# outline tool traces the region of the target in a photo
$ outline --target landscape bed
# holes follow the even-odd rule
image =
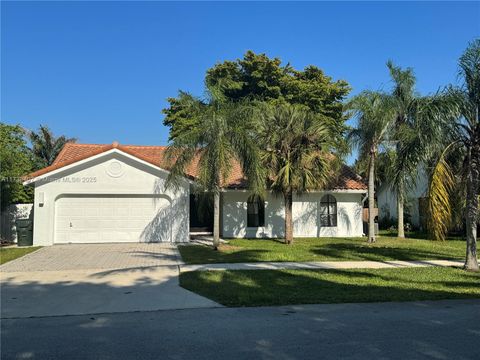
[[[342,303],[407,301],[480,298],[480,274],[468,272],[457,268],[426,267],[424,268],[332,270],[263,270],[223,271],[203,271],[185,272],[180,275],[180,283],[182,287],[206,297],[226,306],[261,306],[322,303]]]

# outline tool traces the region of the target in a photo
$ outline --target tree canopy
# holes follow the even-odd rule
[[[343,80],[335,81],[316,66],[310,65],[302,70],[296,70],[288,63],[282,66],[282,61],[278,58],[271,58],[264,54],[257,54],[251,51],[247,51],[243,58],[232,61],[226,61],[219,63],[207,70],[205,82],[208,88],[217,88],[229,100],[234,102],[246,100],[271,103],[286,102],[286,103],[303,105],[320,117],[334,129],[333,133],[341,134],[337,140],[341,142],[347,128],[345,124],[346,119],[342,110],[342,102],[350,90],[349,84]],[[168,99],[169,106],[162,111],[165,115],[164,124],[170,128],[170,141],[184,131],[195,125],[194,120],[182,99],[186,94],[180,90],[178,97]]]
[[[32,144],[32,149],[37,165],[37,169],[51,165],[63,147],[68,142],[75,142],[76,138],[68,138],[63,135],[59,136],[55,136],[49,128],[44,125],[40,125],[38,131],[28,131],[28,136]]]
[[[33,192],[31,188],[24,187],[21,182],[21,177],[25,175],[34,169],[34,164],[32,152],[27,146],[25,138],[25,130],[18,125],[8,125],[0,122],[0,166],[1,196],[0,200],[2,209],[12,203],[22,203],[31,202],[33,198]]]
[[[40,125],[38,132],[35,132],[25,129],[19,125],[11,125],[0,123],[0,159],[1,205],[2,209],[11,204],[20,203],[27,203],[33,201],[33,187],[27,186],[23,186],[21,178],[31,172],[50,165],[56,157],[63,146],[67,142],[76,140],[62,136],[55,137],[50,130],[46,126]],[[29,148],[28,140],[32,143]]]

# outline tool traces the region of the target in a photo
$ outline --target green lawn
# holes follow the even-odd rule
[[[296,238],[292,246],[283,245],[282,240],[256,239],[238,239],[230,240],[228,244],[222,245],[218,251],[214,251],[211,247],[199,245],[191,245],[179,246],[179,250],[184,261],[188,264],[221,263],[280,261],[295,261],[302,262],[306,261],[359,260],[374,260],[378,261],[393,260],[451,259],[462,259],[465,255],[465,240],[453,239],[443,242],[412,238],[400,239],[385,234],[377,238],[376,244],[367,244],[365,238]]]
[[[480,298],[480,274],[467,272],[462,269],[430,267],[424,268],[380,269],[370,270],[256,270],[234,271],[200,271],[181,273],[180,282],[182,287],[207,297],[226,306],[252,306],[324,303],[403,301]]]
[[[23,256],[34,251],[38,250],[40,247],[10,247],[8,248],[0,248],[0,264],[3,264],[10,261]]]

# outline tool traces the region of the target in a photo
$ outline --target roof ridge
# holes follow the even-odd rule
[[[67,143],[75,146],[99,146],[112,145],[110,144],[91,143],[77,143],[69,142],[71,143]]]
[[[166,148],[169,146],[165,145],[128,145],[120,144],[121,146],[133,148]]]
[[[118,145],[120,146],[127,147],[148,148],[166,148],[169,146],[167,145],[137,145],[123,144],[119,143]],[[66,143],[75,146],[81,146],[85,147],[92,146],[100,146],[98,147],[110,146],[113,144],[111,143],[84,143]]]

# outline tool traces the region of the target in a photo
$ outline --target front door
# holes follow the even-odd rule
[[[213,232],[213,196],[209,195],[202,195],[202,196],[191,194],[190,197],[190,232]]]

